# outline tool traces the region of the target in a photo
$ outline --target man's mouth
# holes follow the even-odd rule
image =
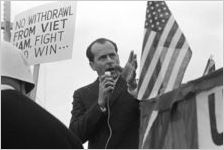
[[[108,68],[104,71],[108,71],[113,72],[116,70],[112,67],[110,68]]]
[[[107,71],[111,72],[111,76],[115,79],[118,77],[118,73],[116,71],[114,67],[109,67],[111,68],[108,68],[104,71],[106,72]]]

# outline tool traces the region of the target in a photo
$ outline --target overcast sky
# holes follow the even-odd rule
[[[74,47],[72,59],[61,61],[43,64],[40,65],[39,84],[37,94],[37,102],[44,107],[63,122],[68,127],[71,115],[70,111],[72,108],[72,97],[74,90],[79,88],[92,82],[96,79],[97,75],[89,66],[85,53],[88,44],[99,37],[105,37],[117,42],[121,64],[123,67],[128,57],[130,50],[134,50],[137,54],[138,62],[140,61],[140,54],[142,45],[146,7],[146,1],[119,1],[115,2],[107,1],[98,1],[92,2],[88,1],[78,2],[77,3],[77,9],[75,31]],[[208,59],[211,54],[213,55],[216,63],[216,68],[221,68],[223,65],[223,1],[168,1],[167,4],[173,15],[183,32],[192,50],[192,57],[185,74],[183,82],[186,82],[201,77]],[[48,3],[43,1],[12,1],[11,12],[12,21],[16,14],[36,6]],[[139,75],[138,69],[137,74]]]

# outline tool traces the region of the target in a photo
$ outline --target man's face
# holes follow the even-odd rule
[[[111,43],[107,41],[103,44],[99,43],[96,43],[92,45],[91,50],[94,56],[93,62],[90,62],[90,65],[94,71],[95,70],[98,74],[99,76],[104,74],[106,70],[110,69],[113,75],[114,69],[114,67],[117,65],[119,65],[119,59],[118,55],[115,50],[115,48],[112,43]]]

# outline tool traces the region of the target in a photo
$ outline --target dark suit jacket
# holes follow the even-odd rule
[[[98,99],[99,81],[97,80],[91,84],[81,88],[74,92],[73,99],[74,97],[73,105],[72,116],[69,128],[77,134],[83,143],[89,140],[89,148],[94,148],[98,149],[100,148],[104,148],[107,140],[109,136],[109,131],[107,123],[107,112],[103,113],[100,109],[97,103]],[[112,128],[112,136],[107,148],[120,148],[118,149],[127,148],[138,148],[139,134],[140,115],[139,108],[139,102],[132,96],[127,92],[126,82],[123,78],[119,78],[117,82],[116,86],[110,98],[110,109],[111,113],[110,118],[110,124]]]
[[[55,149],[63,149],[70,148],[68,149],[76,148],[80,149],[82,146],[81,141],[72,133],[57,119],[52,115],[45,110],[27,97],[14,90],[2,90],[1,93],[1,148],[8,149],[31,149],[35,148],[36,149],[43,149],[41,148],[48,149],[48,148]]]

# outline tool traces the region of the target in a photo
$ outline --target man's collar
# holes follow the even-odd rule
[[[1,85],[1,90],[8,90],[9,89],[16,90],[13,86],[4,84]]]

